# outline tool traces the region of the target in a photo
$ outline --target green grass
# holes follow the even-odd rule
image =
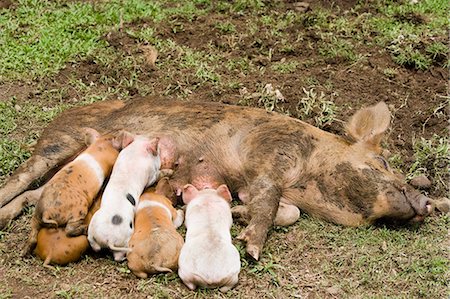
[[[48,1],[24,0],[18,2],[18,7],[15,11],[9,10],[0,10],[0,26],[3,30],[0,35],[0,52],[4,54],[0,58],[0,80],[28,77],[40,77],[52,74],[64,67],[67,62],[74,61],[86,57],[95,51],[106,46],[106,42],[100,38],[111,30],[118,29],[121,22],[131,22],[138,19],[147,18],[157,21],[164,19],[167,15],[187,17],[202,13],[193,3],[186,3],[177,7],[164,10],[159,3],[137,0],[125,1],[111,1],[99,2],[94,6],[89,3],[67,2],[67,3]]]
[[[394,61],[400,65],[423,70],[427,69],[434,63],[442,65],[448,65],[448,49],[443,46],[446,40],[447,31],[450,21],[448,18],[449,2],[445,0],[426,0],[420,1],[416,4],[411,4],[408,0],[404,4],[400,4],[386,0],[386,5],[380,5],[379,7],[381,14],[370,20],[370,24],[379,34],[376,39],[378,44],[387,48],[391,54]]]
[[[435,188],[448,188],[450,158],[449,141],[448,137],[442,137],[435,135],[430,139],[420,138],[413,140],[413,142],[415,161],[410,167],[407,174],[407,179],[411,179],[417,176],[424,175],[432,180]]]
[[[335,115],[338,109],[332,100],[328,100],[324,92],[317,92],[312,88],[308,90],[303,87],[304,96],[300,100],[297,105],[297,110],[296,112],[299,119],[315,119],[315,125],[321,128],[332,123],[335,119]]]

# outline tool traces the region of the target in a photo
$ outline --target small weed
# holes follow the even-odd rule
[[[319,53],[325,57],[329,59],[342,59],[349,62],[354,62],[362,58],[354,52],[354,47],[352,43],[346,40],[334,38],[333,36],[330,43],[323,43],[319,48]]]
[[[130,274],[131,272],[129,268],[125,265],[121,265],[118,267],[116,267],[117,271],[124,274]]]
[[[321,128],[332,123],[335,119],[337,108],[334,103],[334,102],[327,100],[325,95],[322,91],[318,94],[312,87],[309,91],[303,88],[305,95],[299,102],[297,105],[297,117],[303,120],[310,118],[314,118],[315,122],[315,125]]]
[[[252,268],[249,269],[248,272],[257,276],[267,275],[266,274],[270,275],[272,282],[275,286],[279,286],[279,279],[277,274],[276,273],[276,269],[283,269],[283,267],[277,264],[272,255],[272,254],[269,253],[267,254],[269,261],[266,261],[266,258],[261,258],[261,261],[255,263]]]
[[[13,298],[13,293],[12,289],[9,289],[5,291],[0,291],[0,299],[6,299]]]
[[[388,158],[389,165],[393,168],[399,170],[404,166],[404,162],[402,156],[399,154],[394,154]]]
[[[296,71],[298,64],[299,63],[295,61],[291,61],[287,62],[285,61],[281,61],[273,64],[271,67],[274,71],[281,73],[292,73]]]
[[[215,24],[215,28],[216,28],[221,32],[225,34],[231,33],[235,33],[236,32],[236,28],[234,24],[229,22],[220,22]]]
[[[449,141],[447,137],[442,137],[435,135],[430,139],[426,139],[422,137],[419,139],[413,139],[413,143],[415,162],[410,167],[406,176],[408,180],[420,175],[424,175],[433,180],[435,188],[442,188],[448,192],[449,168],[450,163],[449,148]]]
[[[387,77],[391,79],[395,77],[397,74],[398,76],[398,71],[396,69],[392,68],[386,68],[383,70],[383,74]]]
[[[278,111],[282,110],[281,103],[285,102],[284,97],[278,89],[273,89],[272,84],[267,84],[263,87],[259,87],[259,92],[249,93],[245,87],[240,90],[242,98],[238,103],[240,105],[248,105],[252,104],[257,99],[257,105],[263,108],[267,111]]]

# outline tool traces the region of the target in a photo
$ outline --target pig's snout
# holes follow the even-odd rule
[[[433,200],[419,193],[412,196],[408,196],[408,194],[406,195],[408,199],[411,198],[410,202],[411,206],[415,212],[416,215],[410,220],[413,222],[422,222],[426,216],[427,216],[432,212],[433,206]]]

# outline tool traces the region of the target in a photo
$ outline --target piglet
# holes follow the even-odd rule
[[[89,246],[88,240],[86,235],[82,235],[71,237],[66,236],[64,228],[48,228],[42,227],[38,234],[36,247],[34,253],[44,261],[44,266],[51,268],[50,264],[65,265],[69,263],[78,261]],[[100,208],[101,196],[98,196],[91,207],[85,219],[85,224],[88,225],[94,213]]]
[[[135,218],[135,230],[129,242],[129,248],[131,251],[127,253],[128,266],[131,271],[137,276],[141,278],[147,278],[149,274],[154,274],[160,272],[171,272],[177,270],[179,253],[184,242],[183,237],[175,230],[183,223],[183,211],[174,209],[169,198],[175,193],[169,183],[168,178],[163,178],[158,183],[155,189],[149,189],[141,195]]]
[[[126,148],[121,151],[114,166],[110,179],[105,189],[100,209],[94,215],[88,229],[88,240],[91,246],[96,252],[103,248],[108,248],[113,251],[114,258],[117,262],[124,260],[128,251],[128,242],[133,232],[133,225],[136,205],[145,187],[152,185],[161,176],[171,174],[171,170],[160,170],[161,163],[158,148],[158,144],[159,138],[150,139],[143,136],[134,136],[130,135],[128,137],[133,141]]]
[[[238,281],[238,275],[240,271],[240,257],[238,251],[232,244],[230,230],[232,223],[232,217],[230,209],[231,195],[226,185],[220,185],[217,190],[211,189],[204,189],[200,191],[190,183],[184,186],[182,195],[183,201],[187,205],[185,219],[185,225],[187,229],[185,243],[181,250],[179,261],[179,268],[178,273],[183,282],[189,289],[194,290],[199,286],[211,288],[220,287],[220,291],[225,292],[232,288]]]
[[[109,176],[120,150],[124,145],[122,138],[125,133],[123,132],[116,137],[109,135],[102,136],[95,130],[90,128],[86,128],[86,143],[89,144],[88,148],[59,171],[44,185],[33,216],[31,224],[31,231],[28,242],[23,252],[23,256],[32,252],[36,245],[39,230],[43,227],[51,227],[56,228],[65,226],[64,230],[67,236],[77,236],[86,232],[85,218],[92,203],[103,184],[105,178]]]

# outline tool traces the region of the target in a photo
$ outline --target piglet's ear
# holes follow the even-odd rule
[[[231,203],[232,199],[231,193],[230,192],[227,186],[228,185],[223,184],[218,187],[216,191],[217,191],[218,195],[225,199],[227,201]]]
[[[360,109],[350,119],[346,126],[346,132],[359,143],[364,145],[377,153],[381,152],[380,142],[385,132],[388,128],[390,124],[391,116],[390,112],[387,106],[384,102],[381,102],[376,105]]]
[[[146,148],[148,152],[155,156],[158,154],[158,146],[159,138],[157,137],[152,139],[151,139]]]
[[[85,127],[85,128],[81,129],[84,131],[85,135],[85,142],[87,146],[91,145],[93,143],[101,136],[99,132],[92,128]]]
[[[121,150],[126,147],[135,140],[135,136],[129,132],[122,130],[117,135],[112,141],[112,146],[118,150]]]
[[[170,199],[172,203],[176,202],[176,198],[174,190],[171,185],[170,186],[169,180],[167,177],[163,177],[165,178],[160,179],[157,184],[155,189],[155,193],[162,195]]]
[[[196,197],[198,193],[198,189],[194,186],[190,184],[188,184],[183,187],[183,191],[182,198],[184,203],[187,204],[194,198]]]

